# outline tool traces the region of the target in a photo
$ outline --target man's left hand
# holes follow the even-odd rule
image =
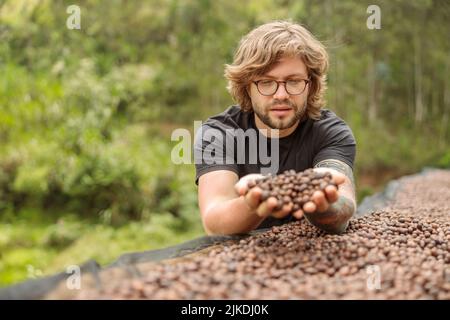
[[[324,191],[315,191],[313,195],[311,200],[303,205],[303,208],[298,210],[293,213],[293,216],[298,219],[302,218],[305,213],[310,214],[316,212],[323,212],[327,211],[330,205],[338,200],[339,196],[339,190],[338,192],[339,185],[345,182],[345,175],[341,173],[334,170],[332,171],[325,168],[314,168],[313,170],[316,172],[330,172],[332,175],[332,179],[336,186],[330,185],[326,187]]]

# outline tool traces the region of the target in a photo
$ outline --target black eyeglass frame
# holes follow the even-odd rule
[[[271,96],[275,94],[278,91],[280,83],[283,83],[286,91],[289,95],[301,95],[306,89],[306,88],[311,81],[311,79],[310,78],[306,79],[298,79],[305,82],[305,85],[303,89],[300,93],[293,94],[288,91],[287,86],[287,82],[291,80],[289,80],[283,81],[262,79],[263,80],[253,81],[253,82],[256,86],[259,93],[264,96]],[[269,94],[263,94],[260,89],[258,83],[262,81],[275,81],[277,84],[276,88],[273,93]]]

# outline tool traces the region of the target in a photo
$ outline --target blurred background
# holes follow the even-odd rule
[[[327,105],[350,125],[358,142],[355,172],[358,200],[382,189],[389,180],[418,171],[425,166],[450,168],[450,40],[450,2],[446,0],[335,1],[331,0],[258,0],[240,1],[210,0],[98,1],[0,0],[0,286],[65,270],[66,266],[94,259],[105,265],[126,252],[161,248],[204,235],[198,212],[194,165],[173,165],[170,155],[175,144],[170,138],[174,129],[183,127],[193,132],[193,122],[220,112],[233,103],[225,88],[224,63],[230,63],[240,38],[257,25],[276,19],[290,19],[303,24],[327,46],[331,59]],[[374,4],[381,8],[381,30],[369,30],[367,7]],[[80,7],[81,29],[70,30],[65,24],[70,15],[66,10],[72,3]]]

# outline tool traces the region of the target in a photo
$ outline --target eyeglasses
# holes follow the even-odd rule
[[[265,96],[269,96],[274,95],[277,91],[281,82],[284,84],[286,92],[291,95],[299,95],[303,93],[311,79],[300,79],[298,80],[288,80],[284,81],[270,80],[266,80],[252,81],[257,87],[259,93]]]

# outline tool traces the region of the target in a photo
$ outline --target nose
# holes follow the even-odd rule
[[[279,83],[278,89],[277,90],[273,96],[274,99],[283,100],[287,99],[289,96],[288,92],[286,90],[285,85],[287,84],[283,83]]]

